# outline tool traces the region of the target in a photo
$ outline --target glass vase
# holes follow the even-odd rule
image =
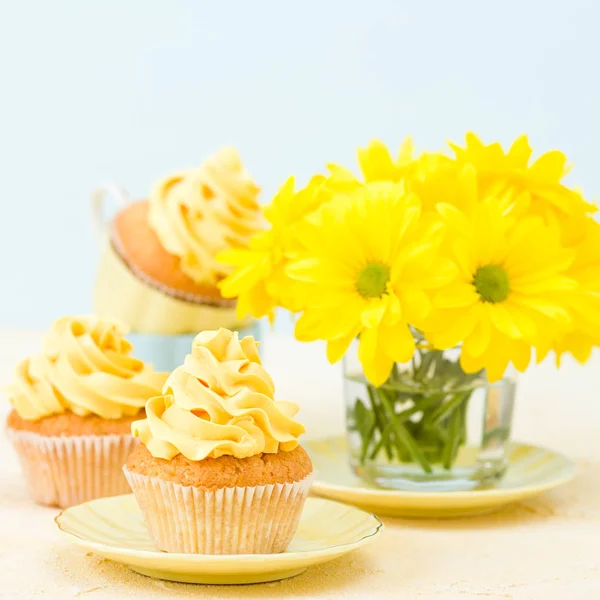
[[[459,365],[460,350],[439,351],[420,346],[410,364],[395,364],[388,380],[378,388],[367,382],[354,350],[345,357],[345,394],[347,413],[347,431],[351,467],[358,476],[371,485],[386,489],[429,491],[451,491],[468,490],[490,484],[502,476],[507,467],[506,446],[510,436],[516,383],[512,375],[490,384],[484,373],[466,374]]]

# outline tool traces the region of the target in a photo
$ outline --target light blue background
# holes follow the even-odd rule
[[[355,147],[378,135],[395,148],[406,134],[412,133],[420,147],[435,148],[473,128],[485,137],[507,141],[522,132],[528,132],[536,149],[562,148],[576,165],[571,178],[593,198],[600,189],[597,148],[600,131],[600,81],[598,76],[600,4],[593,1],[374,1],[143,1],[142,0],[3,2],[0,8],[0,158],[2,216],[0,220],[0,326],[43,328],[59,314],[89,310],[97,254],[89,219],[89,194],[94,186],[108,180],[118,180],[138,198],[145,195],[156,178],[176,168],[191,166],[227,142],[237,145],[268,199],[290,173],[303,180],[329,160],[353,166]]]

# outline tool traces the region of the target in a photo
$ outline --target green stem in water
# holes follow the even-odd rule
[[[377,401],[375,392],[371,384],[366,384],[368,394],[375,418],[375,423],[378,430],[380,431],[381,437],[380,441],[384,440],[382,444],[379,444],[379,451],[383,444],[388,460],[391,460],[393,456],[390,442],[389,433],[384,438],[383,433],[386,428],[386,421],[385,416],[381,414],[381,410],[382,410]]]
[[[467,442],[466,415],[472,391],[477,385],[478,374],[465,374],[457,362],[449,360],[441,351],[417,348],[410,367],[402,370],[394,363],[388,381],[378,389],[366,382],[368,400],[361,406],[360,425],[356,429],[361,435],[360,459],[363,464],[369,461],[384,460],[383,452],[389,463],[395,461],[419,464],[425,473],[432,473],[432,464],[450,470],[456,460],[459,450]]]
[[[462,430],[462,410],[454,410],[450,419],[449,434],[442,455],[442,462],[444,469],[449,470],[452,466],[455,460],[459,447]]]
[[[400,458],[402,450],[406,450],[415,462],[418,462],[426,473],[432,473],[432,469],[424,454],[418,444],[411,435],[403,424],[398,421],[395,414],[394,409],[387,397],[385,390],[378,388],[378,394],[385,409],[388,415],[389,421],[395,436]]]
[[[376,458],[384,444],[389,445],[390,443],[389,437],[391,430],[391,423],[388,423],[385,427],[382,432],[379,440],[372,451],[369,457],[372,460]]]
[[[445,416],[459,408],[463,402],[465,402],[470,394],[458,393],[450,400],[442,404],[434,411],[424,417],[425,420],[433,424],[437,424],[443,420]]]
[[[369,429],[367,434],[362,440],[362,447],[360,459],[361,465],[365,462],[372,439],[376,428],[374,423]]]

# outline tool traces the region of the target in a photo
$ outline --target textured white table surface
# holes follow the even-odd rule
[[[130,572],[126,567],[92,556],[59,536],[52,519],[58,511],[33,505],[27,497],[14,454],[7,441],[0,434],[0,598],[80,598],[92,600],[138,598],[147,600],[169,598],[238,599],[243,598],[303,598],[453,600],[479,599],[548,600],[600,600],[600,360],[598,356],[584,368],[569,363],[558,373],[550,363],[534,369],[520,380],[515,425],[515,438],[551,447],[576,458],[581,470],[573,483],[491,516],[449,521],[415,521],[385,518],[386,530],[376,543],[329,564],[312,568],[294,579],[250,586],[210,587],[158,581]],[[262,350],[282,398],[298,401],[302,408],[301,416],[312,438],[343,431],[340,371],[324,363],[322,349],[271,336],[265,340]],[[16,361],[39,348],[39,334],[0,330],[0,386],[9,382]],[[0,415],[3,419],[9,407],[1,400]]]

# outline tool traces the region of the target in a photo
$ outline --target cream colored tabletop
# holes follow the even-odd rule
[[[577,478],[567,486],[490,516],[450,521],[418,521],[384,518],[386,529],[376,543],[334,562],[316,567],[295,578],[279,582],[249,586],[210,587],[160,581],[138,575],[121,566],[86,553],[59,536],[52,519],[58,511],[33,505],[28,499],[13,452],[5,438],[0,436],[0,598],[117,599],[200,598],[204,599],[281,598],[460,600],[554,600],[600,600],[600,357],[596,356],[585,368],[569,363],[559,373],[550,363],[534,369],[520,380],[514,431],[517,439],[551,447],[576,459],[580,468]],[[263,354],[278,387],[278,396],[299,402],[309,435],[316,437],[339,433],[344,429],[340,369],[325,364],[322,347],[301,345],[295,341],[270,335],[263,344]],[[0,331],[0,385],[9,381],[15,361],[38,347],[40,337],[34,333]],[[2,419],[9,408],[2,402],[0,412]]]

